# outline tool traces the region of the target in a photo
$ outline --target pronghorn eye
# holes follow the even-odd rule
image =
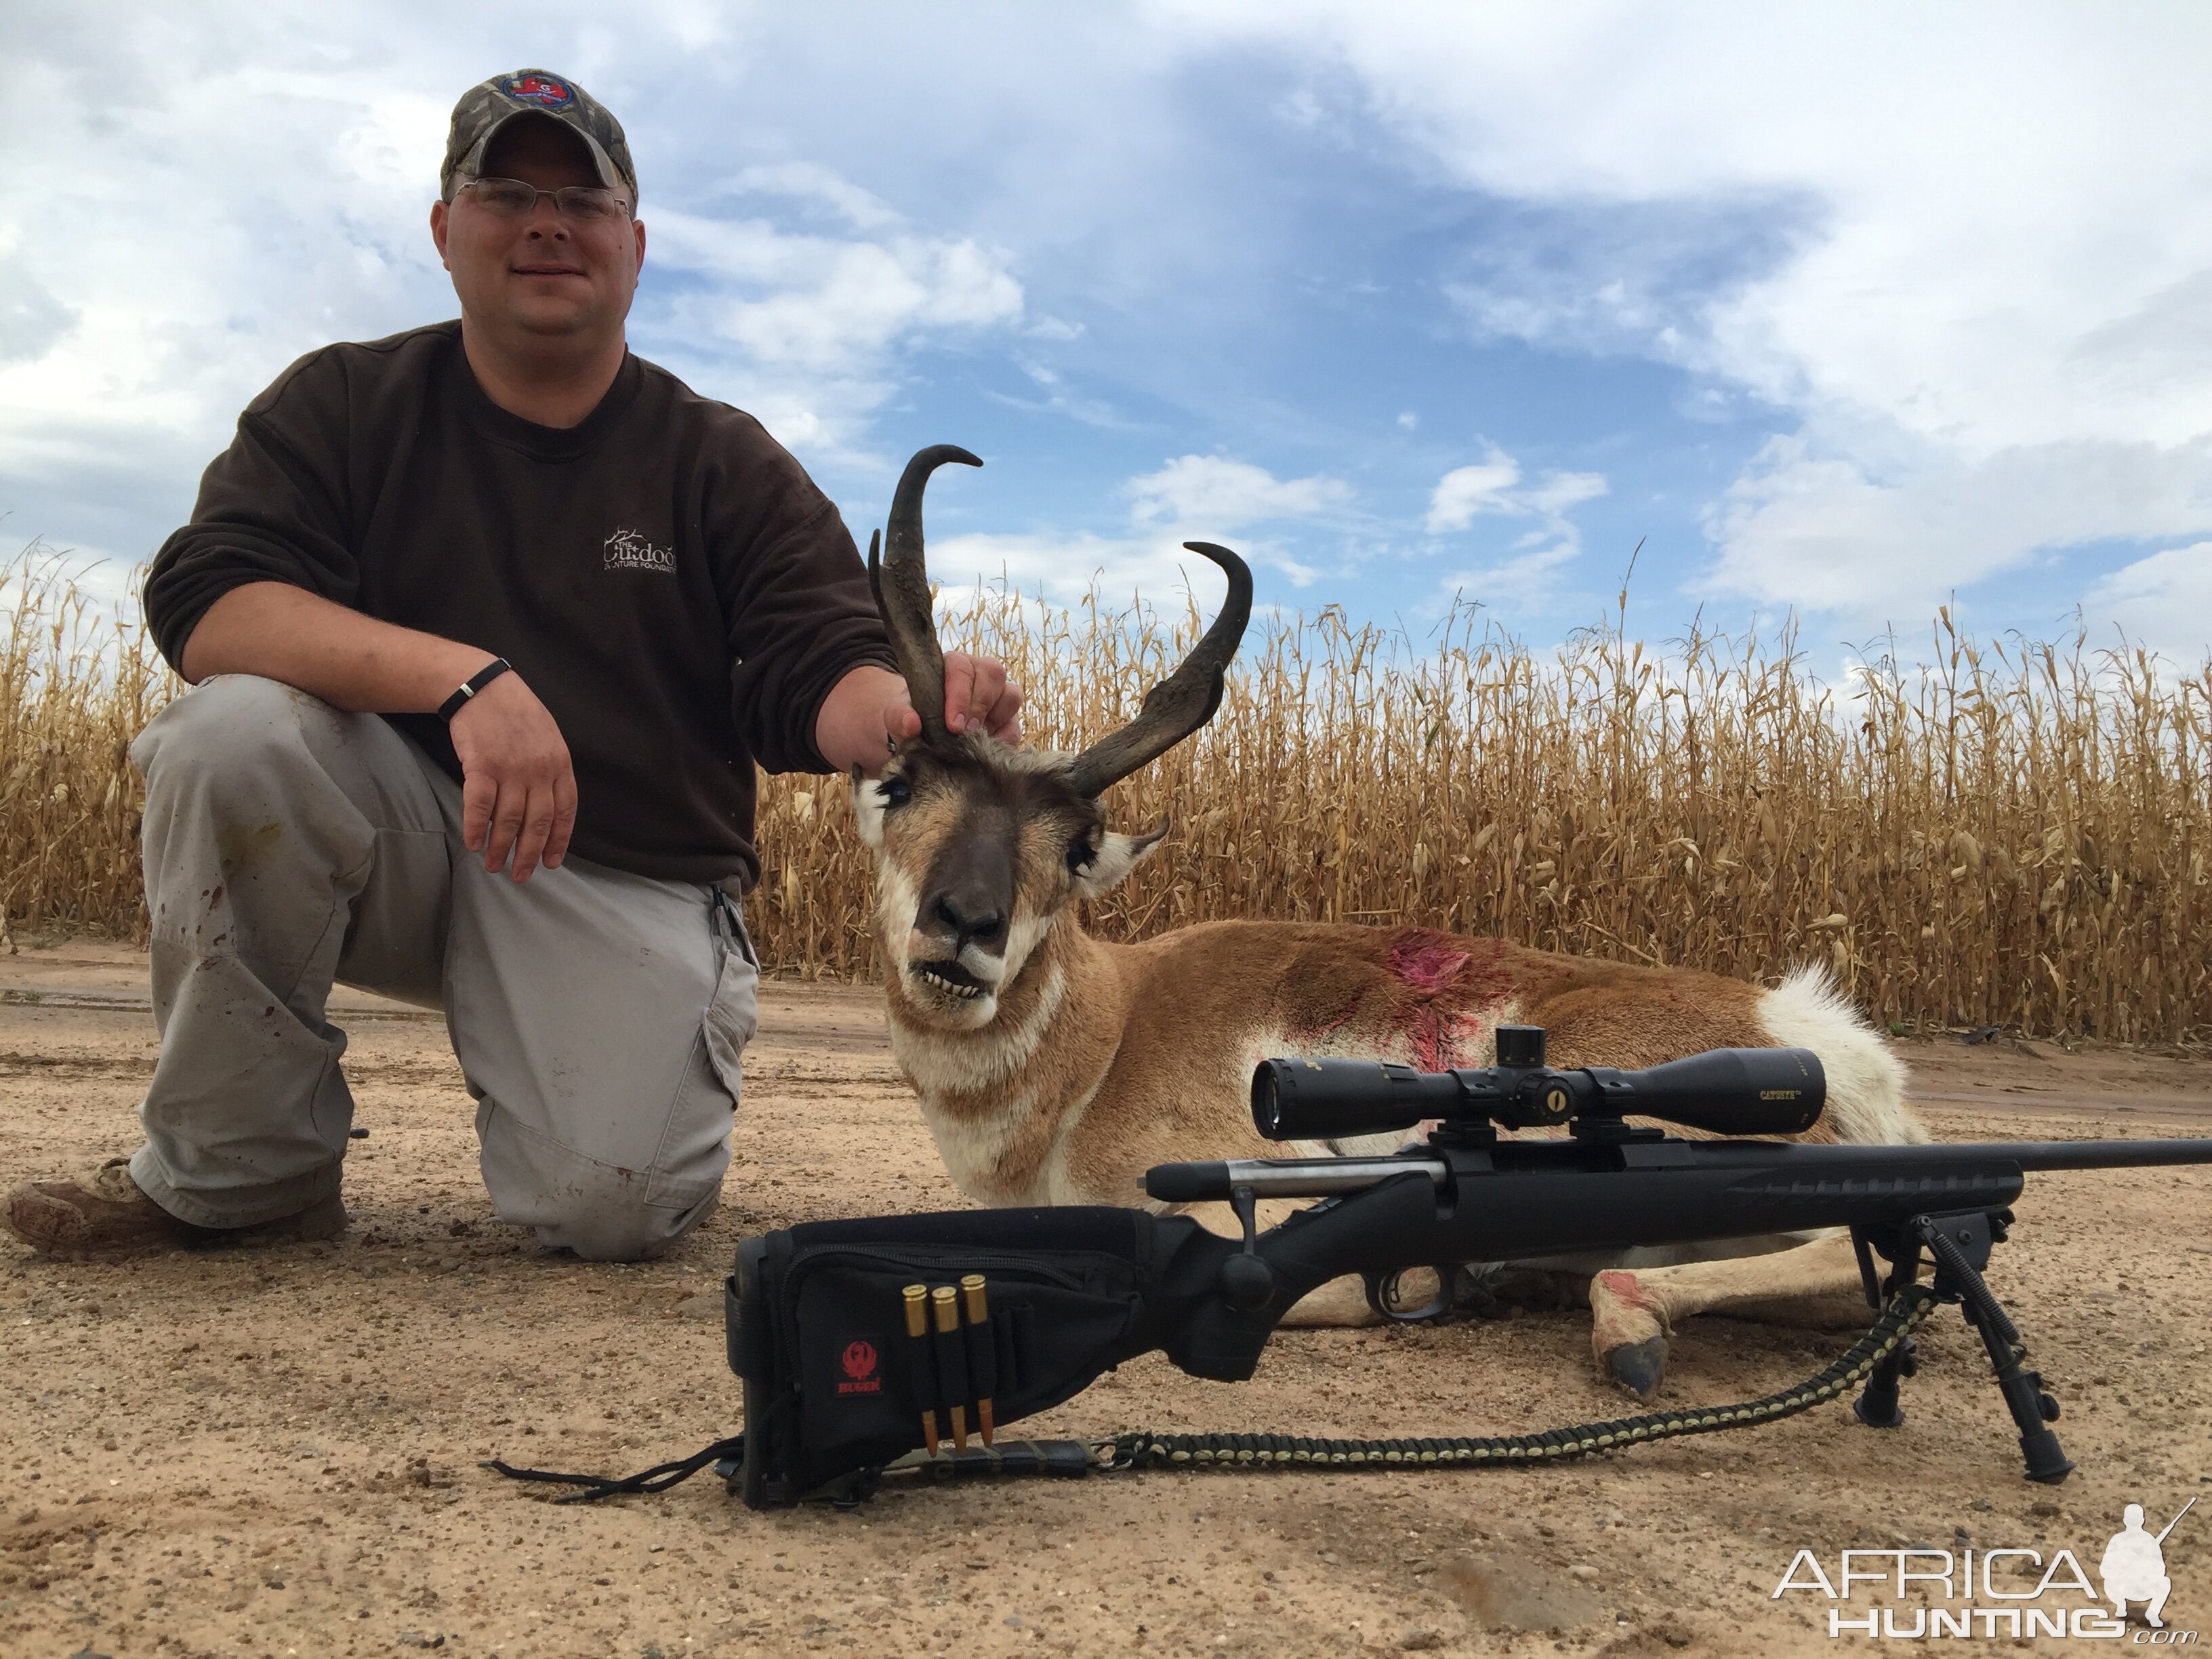
[[[878,785],[881,801],[886,811],[906,804],[911,798],[911,787],[904,778],[896,776],[881,781]]]
[[[1085,836],[1078,836],[1069,844],[1066,855],[1066,864],[1071,874],[1082,875],[1097,859],[1097,853]]]

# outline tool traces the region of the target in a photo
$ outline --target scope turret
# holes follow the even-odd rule
[[[1261,1134],[1275,1140],[1328,1139],[1404,1130],[1431,1119],[1465,1129],[1487,1125],[1515,1129],[1612,1123],[1631,1115],[1727,1136],[1801,1133],[1818,1121],[1825,1103],[1825,1075],[1817,1054],[1802,1048],[1718,1048],[1636,1072],[1600,1066],[1558,1071],[1541,1065],[1543,1034],[1534,1027],[1499,1033],[1501,1051],[1535,1056],[1537,1063],[1427,1073],[1386,1061],[1276,1057],[1261,1061],[1252,1079],[1252,1117]]]

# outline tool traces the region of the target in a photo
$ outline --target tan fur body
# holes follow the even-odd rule
[[[1091,939],[1061,917],[1000,994],[997,1016],[980,1031],[948,1031],[915,1007],[896,977],[888,987],[894,1049],[955,1182],[973,1199],[989,1205],[1138,1203],[1136,1180],[1152,1164],[1175,1160],[1286,1155],[1294,1149],[1261,1139],[1252,1127],[1247,1099],[1254,1066],[1267,1055],[1330,1055],[1389,1060],[1431,1070],[1489,1064],[1499,1023],[1544,1025],[1553,1065],[1640,1067],[1715,1047],[1807,1045],[1851,1086],[1807,1139],[1905,1142],[1926,1139],[1902,1106],[1902,1072],[1861,1024],[1803,980],[1774,991],[1692,970],[1633,967],[1418,929],[1262,922],[1202,924],[1131,946]]]

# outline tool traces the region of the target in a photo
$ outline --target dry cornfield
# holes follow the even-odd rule
[[[143,785],[128,762],[131,738],[180,689],[142,625],[119,624],[70,580],[65,561],[33,542],[0,576],[0,608],[6,609],[4,640],[0,640],[0,950],[5,950],[10,924],[59,925],[143,939],[145,923],[138,838]]]
[[[1121,827],[1174,818],[1169,844],[1088,921],[1105,936],[1127,939],[1216,917],[1284,917],[1498,934],[1544,948],[1771,980],[1801,961],[1825,963],[1876,1020],[1912,1028],[1972,1026],[2141,1042],[2203,1042],[2212,1029],[2212,662],[2182,676],[2136,653],[2025,641],[1978,645],[1939,617],[1925,665],[1896,653],[1872,662],[1841,692],[1808,676],[1790,634],[1741,642],[1698,634],[1656,653],[1607,627],[1540,655],[1458,613],[1425,646],[1328,609],[1315,617],[1257,622],[1213,723],[1109,797]],[[0,914],[16,923],[143,935],[130,738],[177,689],[141,627],[112,625],[35,551],[15,569],[0,689]],[[1003,657],[1028,689],[1030,742],[1073,749],[1120,722],[1181,654],[1200,618],[1167,627],[1141,605],[1054,611],[1000,592],[953,598],[939,625],[945,639]],[[758,829],[766,868],[748,917],[772,968],[811,978],[873,976],[871,872],[837,779],[764,779]]]

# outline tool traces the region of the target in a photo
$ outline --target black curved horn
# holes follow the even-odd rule
[[[980,468],[981,459],[956,445],[936,445],[921,450],[908,461],[896,488],[879,562],[877,540],[872,537],[869,568],[871,586],[899,669],[928,740],[946,738],[943,652],[935,633],[924,553],[921,503],[927,481],[936,467],[951,461]]]
[[[1070,767],[1069,781],[1084,794],[1095,797],[1203,726],[1215,714],[1222,699],[1225,673],[1249,622],[1253,591],[1251,572],[1238,555],[1216,544],[1190,541],[1183,545],[1220,566],[1230,579],[1223,609],[1175,673],[1147,692],[1135,720],[1080,752]]]

